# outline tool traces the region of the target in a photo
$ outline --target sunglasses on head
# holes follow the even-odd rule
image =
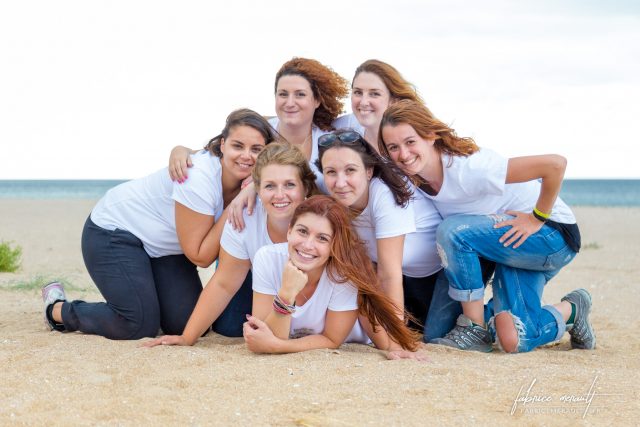
[[[329,147],[337,140],[347,145],[354,145],[358,142],[362,143],[360,134],[354,131],[345,131],[347,132],[335,133],[331,133],[325,134],[319,137],[318,142],[319,147]]]

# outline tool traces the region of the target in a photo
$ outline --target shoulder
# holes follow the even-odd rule
[[[271,125],[274,130],[277,129],[278,123],[279,125],[279,120],[277,116],[273,117],[272,117],[267,120],[270,125]]]
[[[256,253],[254,262],[257,266],[258,263],[272,263],[282,260],[286,260],[288,257],[288,244],[285,242],[261,247]]]
[[[369,205],[377,207],[389,206],[397,206],[400,210],[401,206],[396,203],[393,193],[387,184],[378,177],[371,178],[369,185]]]
[[[333,127],[337,129],[344,128],[350,128],[362,134],[364,133],[362,127],[353,114],[346,114],[337,118],[332,124]]]

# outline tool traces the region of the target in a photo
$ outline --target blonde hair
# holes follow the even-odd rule
[[[252,177],[257,189],[259,188],[262,169],[269,165],[279,165],[292,166],[297,168],[300,179],[306,191],[305,195],[308,197],[319,192],[316,185],[316,175],[311,169],[303,153],[295,146],[287,142],[275,142],[266,146],[257,157],[255,166],[252,172]]]

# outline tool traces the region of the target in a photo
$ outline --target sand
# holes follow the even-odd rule
[[[0,200],[0,239],[14,241],[24,249],[22,269],[15,273],[0,273],[0,297],[4,305],[0,313],[0,424],[5,425],[141,425],[301,425],[305,426],[414,425],[576,425],[637,425],[640,414],[640,357],[640,323],[638,317],[640,262],[640,208],[575,208],[583,236],[584,250],[547,286],[544,302],[554,303],[573,288],[584,287],[592,293],[594,304],[592,319],[599,338],[596,351],[570,350],[568,334],[557,343],[520,355],[466,353],[430,345],[423,347],[431,362],[387,361],[377,350],[360,345],[343,345],[338,351],[320,350],[288,355],[254,355],[245,348],[243,341],[210,334],[192,347],[140,348],[140,341],[114,341],[78,333],[61,334],[44,329],[39,288],[44,281],[60,278],[71,284],[68,297],[99,301],[99,295],[84,268],[79,244],[82,225],[94,201]],[[530,402],[514,401],[528,395]]]

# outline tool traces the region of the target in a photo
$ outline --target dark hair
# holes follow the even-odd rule
[[[416,332],[410,330],[396,314],[401,311],[382,290],[374,266],[367,254],[365,245],[350,222],[348,209],[335,200],[327,195],[318,195],[310,198],[301,203],[296,209],[290,223],[292,228],[300,216],[309,213],[326,218],[330,223],[333,229],[333,236],[331,243],[330,257],[327,263],[326,270],[329,277],[334,283],[350,283],[358,290],[358,311],[367,318],[375,330],[378,325],[382,326],[393,340],[406,349],[416,350],[418,337]]]
[[[353,87],[353,81],[360,73],[365,72],[374,74],[380,78],[389,91],[391,98],[396,100],[409,99],[418,102],[423,102],[414,85],[409,82],[392,66],[384,62],[375,59],[371,59],[364,62],[356,69],[352,83]]]
[[[413,196],[409,183],[404,174],[394,163],[387,161],[383,158],[358,134],[358,140],[353,143],[345,144],[338,138],[328,146],[319,146],[319,151],[318,158],[315,163],[319,170],[323,171],[322,159],[327,150],[337,147],[344,147],[353,150],[359,154],[365,168],[373,168],[373,176],[381,179],[390,189],[394,197],[396,204],[405,207]],[[343,128],[331,133],[338,135],[348,132],[356,132],[351,129]]]
[[[203,148],[218,157],[222,159],[222,153],[220,147],[223,139],[227,139],[231,130],[236,127],[241,126],[247,126],[253,128],[261,134],[265,142],[265,145],[270,143],[280,138],[264,117],[249,109],[244,108],[233,111],[227,118],[225,126],[220,134],[211,139]]]
[[[382,131],[385,126],[390,126],[394,127],[400,124],[406,124],[412,127],[421,138],[428,138],[431,131],[437,136],[433,147],[440,153],[444,153],[454,156],[468,156],[478,151],[479,147],[475,143],[473,139],[469,137],[458,137],[454,129],[450,127],[435,117],[427,107],[422,103],[408,100],[402,100],[391,105],[385,112],[381,121],[378,136],[378,147],[381,153],[385,156],[390,157],[382,135]]]
[[[299,177],[305,189],[305,196],[308,197],[314,194],[318,194],[318,190],[316,184],[316,175],[311,169],[306,158],[299,148],[287,142],[274,142],[261,151],[256,160],[252,173],[253,180],[256,186],[256,191],[260,187],[261,173],[263,168],[269,165],[285,165],[295,167],[298,171]]]
[[[295,75],[300,76],[308,81],[315,99],[319,101],[320,105],[315,110],[312,122],[322,130],[331,130],[333,121],[343,112],[343,103],[341,100],[349,94],[348,81],[328,67],[313,59],[301,58],[294,58],[284,63],[275,76],[274,92],[277,91],[277,86],[280,78],[287,75]]]

